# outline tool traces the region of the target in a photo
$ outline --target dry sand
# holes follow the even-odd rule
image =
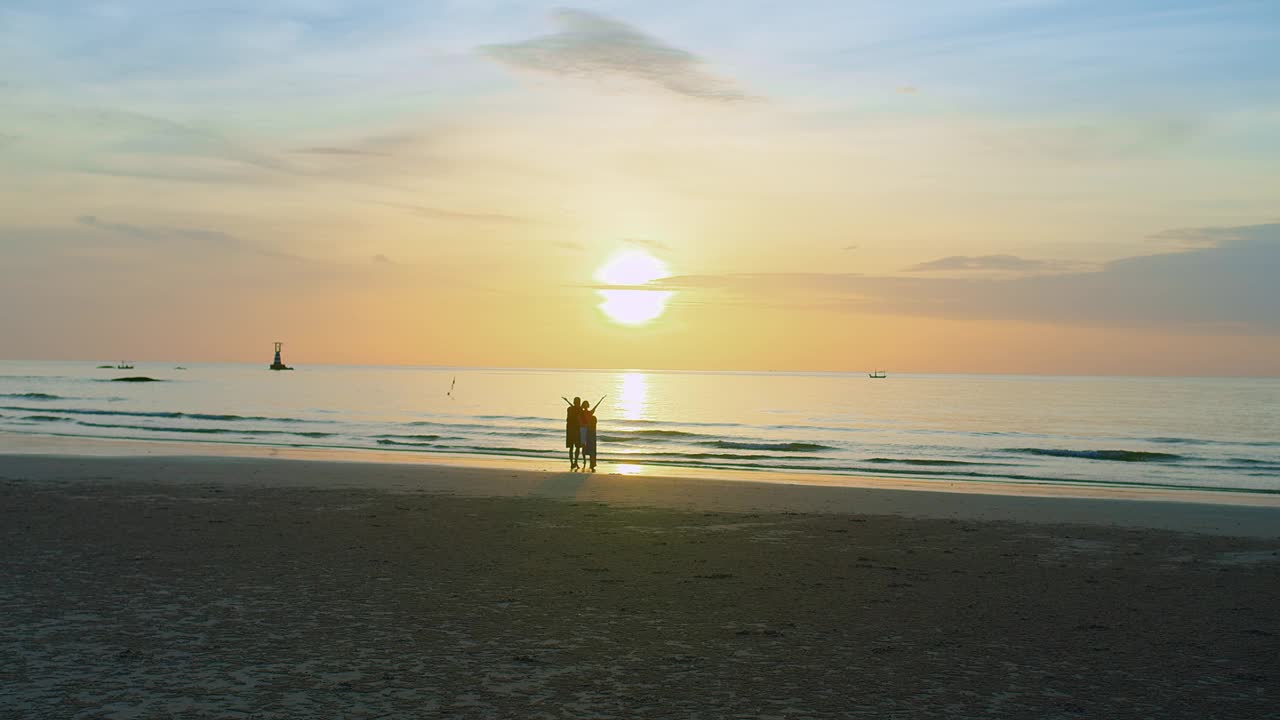
[[[918,491],[535,472],[504,468],[374,465],[258,459],[53,457],[1,455],[0,716],[17,718],[314,717],[606,718],[1083,717],[1239,718],[1280,717],[1280,513],[1271,501],[1230,498],[1214,503],[936,493]]]

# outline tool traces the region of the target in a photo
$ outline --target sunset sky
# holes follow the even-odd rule
[[[695,2],[599,2],[576,6],[524,1],[81,2],[5,0],[0,18],[0,358],[267,362],[278,339],[289,362],[561,367],[1147,374],[1280,374],[1280,2],[1240,1]],[[600,309],[604,293],[639,284],[662,297],[657,318],[627,325]],[[621,256],[657,261],[635,280],[601,269]]]

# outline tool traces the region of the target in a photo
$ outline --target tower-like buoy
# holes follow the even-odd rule
[[[274,342],[274,360],[268,369],[275,370],[291,370],[294,368],[284,365],[281,359],[281,354],[282,342]]]

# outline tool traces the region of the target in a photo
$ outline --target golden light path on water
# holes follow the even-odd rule
[[[629,371],[619,374],[615,391],[618,399],[616,405],[619,420],[631,421],[648,419],[646,415],[649,391],[647,378],[644,372]],[[641,465],[626,463],[621,463],[614,466],[615,471],[624,475],[638,475],[645,473],[645,468]]]
[[[645,411],[648,389],[645,374],[638,372],[627,372],[620,376],[618,392],[619,396],[618,407],[623,420],[640,420],[645,419]]]
[[[605,284],[624,287],[597,290],[602,299],[599,307],[611,320],[626,325],[642,325],[660,317],[666,309],[666,304],[674,293],[670,291],[648,290],[637,287],[670,275],[664,262],[646,252],[635,250],[627,250],[613,256],[596,272],[596,279]]]

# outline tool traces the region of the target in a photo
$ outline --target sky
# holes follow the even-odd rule
[[[577,5],[499,0],[215,2],[8,0],[0,6],[0,359],[268,362],[277,339],[291,365],[323,363],[540,367],[1165,375],[1280,375],[1280,89],[1280,5],[1273,1],[979,0],[968,2],[618,0]],[[618,318],[607,298],[643,297],[660,314],[640,324]],[[642,257],[654,271],[633,277],[601,270],[622,257]]]

